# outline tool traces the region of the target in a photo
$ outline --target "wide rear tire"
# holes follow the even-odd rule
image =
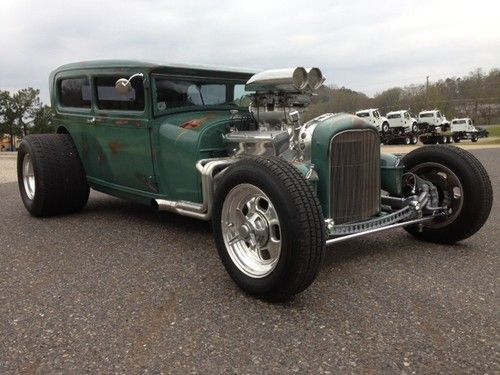
[[[320,203],[310,183],[289,163],[281,159],[273,157],[243,158],[229,167],[224,173],[216,186],[212,221],[216,245],[222,262],[230,276],[242,289],[251,294],[267,300],[285,300],[307,288],[313,281],[318,273],[325,250],[325,226]]]
[[[432,182],[438,188],[440,199],[439,206],[445,204],[450,208],[448,218],[442,220],[436,219],[432,222],[424,225],[421,232],[417,226],[404,227],[406,230],[418,239],[437,243],[452,244],[465,239],[476,233],[485,223],[490,213],[493,199],[491,182],[485,169],[478,159],[468,152],[460,148],[452,146],[427,146],[415,150],[404,156],[402,160],[406,171],[414,173]]]
[[[86,175],[77,150],[69,134],[43,134],[41,135],[31,135],[24,138],[18,150],[17,166],[18,182],[21,198],[25,207],[32,216],[41,217],[74,212],[81,210],[87,203],[89,195],[89,187],[86,180]]]

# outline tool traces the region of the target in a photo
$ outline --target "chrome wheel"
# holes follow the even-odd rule
[[[24,189],[28,198],[32,201],[34,199],[36,187],[33,166],[30,154],[26,153],[23,158],[22,173]]]
[[[246,275],[253,278],[262,278],[270,274],[275,268],[279,260],[281,252],[281,229],[278,215],[269,197],[261,190],[252,184],[244,183],[236,186],[230,190],[224,201],[221,213],[221,222],[222,234],[227,251],[231,259],[238,269]]]
[[[425,226],[432,228],[438,228],[443,227],[454,221],[457,218],[461,211],[463,206],[464,198],[463,186],[456,174],[447,167],[439,163],[432,162],[428,162],[416,166],[409,171],[431,182],[437,187],[439,194],[439,206],[447,206],[448,215],[444,218],[427,223]]]

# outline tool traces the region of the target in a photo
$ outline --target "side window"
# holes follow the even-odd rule
[[[89,81],[87,77],[82,77],[80,78],[65,78],[60,80],[58,84],[58,94],[60,103],[62,107],[81,108],[90,109],[91,105],[91,95]]]
[[[409,119],[409,114],[406,112],[405,111],[404,117],[407,119]]]
[[[99,109],[134,111],[143,111],[145,106],[143,81],[142,77],[136,77],[131,80],[132,89],[128,94],[120,95],[115,89],[115,84],[118,79],[124,77],[114,76],[107,76],[105,77],[97,77],[94,79],[97,95],[97,105]]]
[[[441,118],[441,113],[439,112],[437,112],[437,117],[440,118]]]

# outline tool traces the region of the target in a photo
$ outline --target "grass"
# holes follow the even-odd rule
[[[486,129],[489,133],[489,134],[488,138],[481,139],[480,142],[483,144],[500,144],[500,125],[495,125],[491,126],[486,126],[482,128]]]
[[[489,133],[489,137],[500,137],[500,125],[494,125],[496,126],[492,126],[484,127],[484,129],[486,129]]]

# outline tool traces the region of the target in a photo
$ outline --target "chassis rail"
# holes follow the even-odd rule
[[[440,215],[434,215],[421,218],[389,225],[356,233],[334,238],[328,239],[326,242],[326,246],[328,246],[344,241],[351,239],[378,232],[404,226],[416,224],[432,220]]]

